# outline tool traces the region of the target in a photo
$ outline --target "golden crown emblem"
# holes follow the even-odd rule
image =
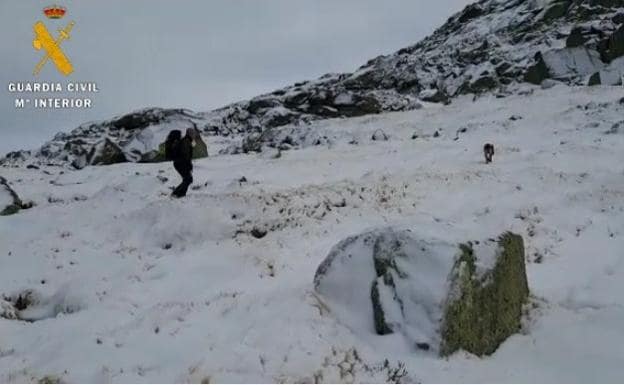
[[[65,7],[60,6],[56,5],[52,5],[52,6],[45,7],[43,10],[44,15],[48,18],[53,19],[58,19],[63,18],[67,11]]]

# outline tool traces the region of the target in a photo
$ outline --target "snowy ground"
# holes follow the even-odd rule
[[[318,122],[314,125],[340,138],[332,145],[285,152],[278,159],[265,154],[219,156],[195,162],[195,188],[185,200],[172,200],[166,195],[179,180],[170,164],[127,164],[87,168],[81,171],[0,169],[24,201],[33,200],[38,206],[9,217],[0,217],[0,295],[10,296],[32,288],[41,302],[21,314],[33,322],[0,318],[0,382],[36,381],[46,376],[66,382],[163,382],[386,381],[385,358],[393,369],[405,362],[407,381],[441,382],[611,382],[624,380],[624,123],[612,130],[624,117],[623,88],[559,88],[506,98],[461,99],[449,106],[426,105],[422,110],[343,120]],[[332,246],[344,238],[375,227],[392,225],[432,237],[443,232],[462,238],[495,235],[506,229],[523,234],[527,249],[527,273],[537,308],[526,318],[524,333],[511,337],[493,356],[481,359],[462,352],[445,359],[409,349],[393,336],[381,337],[341,324],[313,291],[313,274]],[[497,146],[493,165],[484,165],[481,146],[488,140]],[[391,136],[387,143],[369,140],[377,128]],[[253,227],[269,230],[261,240],[249,235]],[[468,128],[455,140],[457,129]],[[430,136],[440,128],[440,138]],[[355,137],[359,145],[348,144]]]

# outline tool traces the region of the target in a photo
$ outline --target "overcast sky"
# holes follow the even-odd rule
[[[69,131],[85,121],[105,119],[139,108],[151,106],[188,108],[199,111],[207,111],[235,101],[249,98],[301,80],[312,79],[329,72],[350,72],[377,55],[390,53],[416,42],[430,33],[472,0],[202,0],[170,1],[158,0],[56,1],[0,0],[0,67],[0,82],[3,90],[0,94],[0,155],[15,149],[37,147],[59,131]],[[94,108],[87,110],[56,110],[14,109],[15,95],[8,92],[8,83],[17,81],[59,82],[76,81],[96,82],[101,91],[93,97]],[[52,33],[72,20],[76,22],[70,41],[62,42],[62,48],[75,67],[75,72],[67,78],[59,74],[51,63],[47,63],[38,77],[32,75],[33,68],[43,55],[32,48],[32,26],[38,20],[43,21]],[[52,3],[64,5],[69,13],[59,21],[45,19],[41,10]]]

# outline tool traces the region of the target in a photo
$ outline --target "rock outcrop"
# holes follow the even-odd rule
[[[460,348],[477,355],[492,354],[505,339],[519,330],[523,304],[528,300],[528,289],[524,263],[524,249],[521,237],[510,233],[503,234],[499,239],[460,244],[430,239],[419,239],[413,232],[382,229],[348,238],[335,246],[317,270],[314,279],[315,289],[327,302],[340,321],[363,333],[375,333],[380,335],[399,334],[415,349],[428,350],[447,356]]]

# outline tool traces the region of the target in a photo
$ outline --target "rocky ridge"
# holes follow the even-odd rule
[[[83,124],[69,133],[60,133],[38,150],[12,152],[0,161],[2,165],[20,165],[36,163],[70,165],[78,169],[88,165],[159,161],[158,148],[169,130],[197,126],[204,134],[233,139],[227,152],[256,151],[268,142],[276,146],[272,132],[275,128],[301,126],[315,120],[358,116],[419,108],[422,102],[449,103],[459,95],[493,93],[501,97],[518,92],[524,82],[548,87],[558,81],[571,85],[621,85],[624,72],[624,0],[480,0],[453,16],[430,36],[416,44],[391,54],[374,58],[352,73],[325,75],[316,80],[303,82],[209,112],[201,113],[177,109],[148,108],[106,121]],[[285,148],[291,148],[300,144],[291,139]]]

